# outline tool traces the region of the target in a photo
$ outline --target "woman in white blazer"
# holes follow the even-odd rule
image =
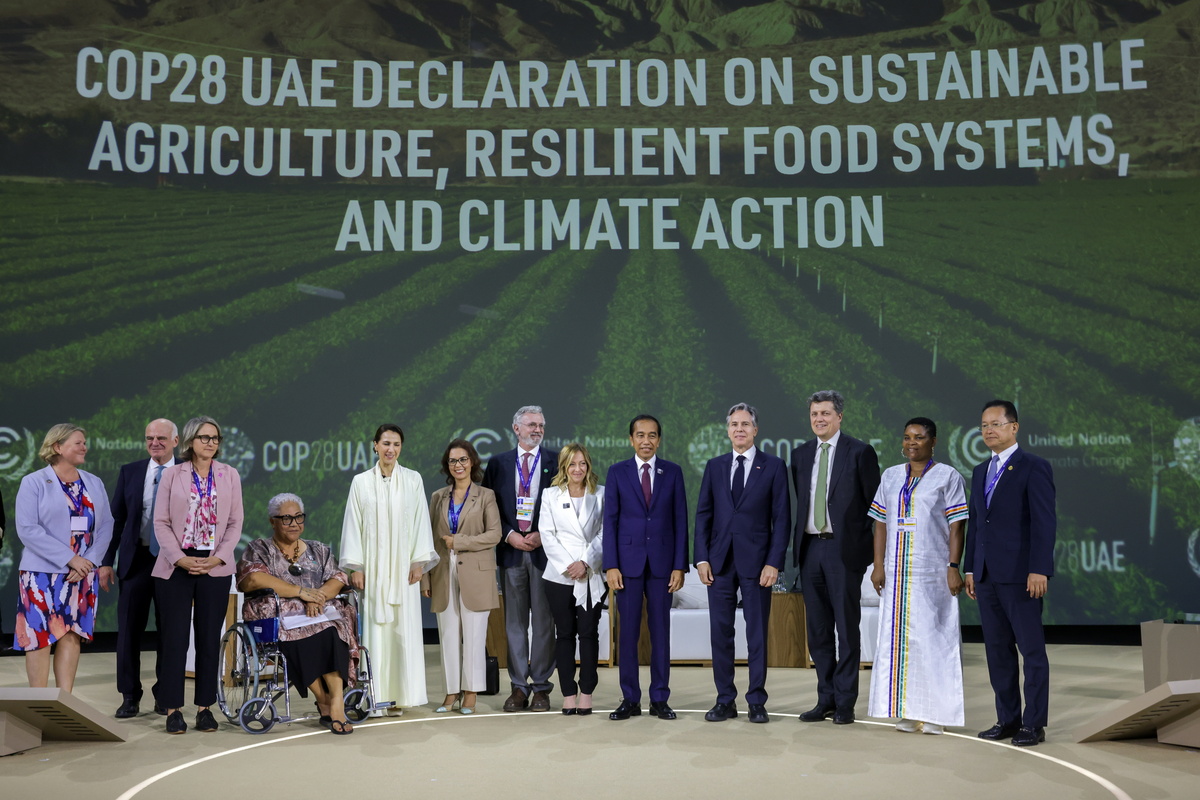
[[[549,488],[543,491],[539,516],[541,537],[547,560],[543,583],[556,628],[556,661],[563,701],[563,715],[592,714],[592,694],[598,682],[599,622],[605,596],[601,556],[604,488],[599,485],[588,450],[580,443],[569,443],[562,448],[559,458],[559,468]],[[579,646],[579,682],[575,678],[575,655],[577,638]]]

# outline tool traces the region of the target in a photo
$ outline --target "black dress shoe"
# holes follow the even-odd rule
[[[609,714],[610,720],[625,720],[633,716],[640,716],[642,712],[639,704],[623,699],[618,708]]]
[[[751,723],[765,723],[769,722],[769,717],[764,704],[750,704],[749,709],[748,718]]]
[[[166,716],[168,711],[163,707],[156,701],[153,708],[155,714],[162,716]]]
[[[990,728],[977,734],[979,738],[996,741],[997,740],[1008,739],[1014,737],[1020,730],[1019,724],[1015,723],[1009,723],[1007,724],[998,722]]]
[[[1034,746],[1045,741],[1045,732],[1043,727],[1030,727],[1022,726],[1012,738],[1011,744],[1015,746],[1022,747]]]
[[[845,725],[854,723],[855,719],[853,707],[838,707],[833,713],[832,722],[837,725]]]
[[[177,709],[169,714],[166,719],[166,731],[170,734],[181,734],[186,732],[187,726],[183,718],[181,711]]]
[[[197,731],[204,732],[213,732],[218,730],[218,723],[209,709],[205,708],[198,711],[197,713],[195,726]]]
[[[799,716],[799,720],[803,722],[813,722],[822,721],[832,716],[835,711],[835,707],[819,705],[808,711],[802,712]]]
[[[139,712],[139,700],[126,696],[114,716],[119,719],[126,719],[136,717]]]
[[[675,711],[670,707],[666,701],[652,701],[649,706],[649,714],[663,720],[674,720],[677,716]]]
[[[735,702],[725,703],[718,701],[705,715],[705,721],[724,721],[738,716],[738,713]]]

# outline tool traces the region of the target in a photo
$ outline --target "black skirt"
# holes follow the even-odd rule
[[[308,697],[308,687],[325,674],[336,672],[340,674],[344,682],[348,680],[349,674],[350,652],[346,643],[339,638],[336,631],[332,626],[313,635],[295,641],[279,641],[279,650],[286,657],[289,681],[298,691],[301,697]]]

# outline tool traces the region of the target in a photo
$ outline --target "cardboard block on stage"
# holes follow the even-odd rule
[[[1167,623],[1162,620],[1142,622],[1141,633],[1144,679],[1144,688],[1148,692],[1166,682],[1200,679],[1200,624]]]
[[[1160,742],[1187,746],[1200,747],[1200,680],[1167,682],[1111,711],[1101,715],[1077,730],[1078,742],[1087,742],[1151,737],[1157,734]]]
[[[0,692],[0,756],[39,746],[42,740],[113,741],[122,742],[126,739],[114,722],[104,714],[68,692],[55,688],[2,688]]]

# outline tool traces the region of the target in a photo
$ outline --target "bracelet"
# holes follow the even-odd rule
[[[949,562],[947,566],[949,568],[951,568],[958,569],[960,565],[956,562]]]

